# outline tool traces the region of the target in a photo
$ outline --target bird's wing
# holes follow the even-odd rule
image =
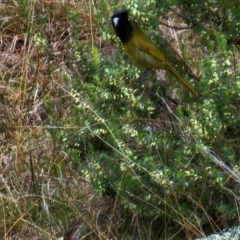
[[[144,52],[148,54],[162,62],[162,64],[167,64],[167,60],[165,56],[160,51],[152,42],[143,31],[136,26],[134,26],[136,33],[140,36],[137,38],[133,38],[134,42],[134,44],[139,50]]]
[[[134,45],[141,53],[143,55],[147,55],[144,57],[148,58],[148,62],[147,60],[143,65],[150,61],[150,66],[154,66],[157,68],[161,68],[171,72],[176,78],[176,79],[184,85],[193,95],[197,97],[198,95],[197,91],[195,90],[193,86],[178,73],[169,63],[164,55],[151,41],[144,32],[140,30],[137,26],[134,26],[135,34],[139,37],[133,37]]]

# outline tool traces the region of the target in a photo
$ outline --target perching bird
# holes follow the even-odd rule
[[[193,86],[176,71],[174,67],[172,67],[168,61],[163,53],[156,47],[142,30],[134,23],[128,20],[129,14],[128,10],[119,10],[112,15],[111,19],[112,25],[116,34],[120,39],[123,45],[125,51],[129,58],[137,65],[149,70],[161,68],[169,72],[187,89],[191,92],[194,97],[200,96]]]

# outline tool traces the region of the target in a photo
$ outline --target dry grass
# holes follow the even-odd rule
[[[99,34],[94,21],[90,6],[94,9],[91,1],[13,1],[9,0],[0,5],[1,24],[0,45],[1,52],[0,69],[1,74],[0,93],[0,110],[1,120],[0,135],[1,147],[0,151],[1,161],[0,173],[1,201],[0,215],[2,220],[0,224],[0,239],[7,239],[38,239],[56,239],[64,233],[70,223],[79,217],[80,213],[84,210],[89,220],[93,214],[97,220],[97,215],[101,215],[102,210],[96,210],[97,201],[108,207],[115,206],[107,200],[95,196],[92,192],[88,180],[80,177],[69,160],[68,154],[57,143],[51,135],[50,130],[58,127],[50,126],[54,118],[60,120],[66,118],[71,110],[71,98],[59,86],[65,87],[64,76],[71,76],[76,73],[81,76],[81,66],[76,66],[76,60],[69,47],[69,43],[75,33],[70,18],[73,12],[78,16],[75,23],[79,28],[78,37],[82,44],[87,46],[92,42],[99,46]],[[45,104],[48,98],[54,99],[49,107]],[[93,207],[85,207],[93,203]]]

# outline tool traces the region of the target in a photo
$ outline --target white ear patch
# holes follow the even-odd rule
[[[114,26],[117,27],[119,19],[118,17],[114,17],[113,20]]]

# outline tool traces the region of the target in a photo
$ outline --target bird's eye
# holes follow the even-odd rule
[[[119,19],[118,17],[114,17],[113,20],[114,26],[117,27]]]

